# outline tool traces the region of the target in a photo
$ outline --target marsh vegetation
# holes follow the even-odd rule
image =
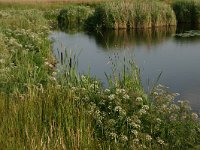
[[[175,105],[174,98],[178,95],[173,93],[169,93],[164,86],[155,86],[149,94],[145,93],[141,83],[139,72],[133,61],[125,58],[121,61],[121,65],[117,60],[112,59],[113,68],[121,70],[120,74],[113,69],[113,74],[107,75],[109,86],[106,88],[102,86],[102,82],[87,74],[83,75],[78,72],[77,67],[77,59],[74,55],[66,54],[65,61],[69,63],[63,65],[63,70],[56,70],[56,61],[52,54],[52,47],[50,42],[48,36],[55,24],[56,19],[61,9],[67,9],[60,5],[55,6],[50,5],[42,11],[41,6],[35,6],[27,4],[26,7],[19,6],[24,4],[9,5],[2,4],[0,12],[0,149],[111,149],[180,149],[199,148],[200,142],[200,125],[198,115],[192,112],[188,103],[184,101],[180,101]],[[168,5],[160,2],[156,2],[152,5],[148,3],[151,7],[147,8],[146,1],[143,1],[135,6],[121,2],[119,6],[114,3],[88,6],[94,8],[94,15],[98,15],[100,11],[104,20],[102,25],[98,23],[96,27],[110,28],[137,27],[142,28],[160,25],[174,25],[176,22],[174,13]],[[77,6],[85,17],[90,16],[85,6]],[[86,18],[76,17],[79,23],[84,22]],[[160,13],[153,12],[161,7],[163,11]],[[130,12],[126,15],[132,8],[136,11]],[[119,9],[123,14],[117,14]],[[110,17],[104,16],[105,12]],[[81,14],[74,11],[76,15]]]

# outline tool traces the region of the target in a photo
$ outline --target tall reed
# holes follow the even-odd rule
[[[160,26],[165,26],[176,25],[176,19],[175,15],[173,11],[169,5],[163,2],[159,2],[155,1],[150,2],[146,0],[141,0],[137,1],[133,0],[123,1],[118,0],[120,1],[115,1],[106,3],[101,5],[95,9],[95,12],[93,18],[94,26],[102,28],[122,29],[133,28],[148,28]],[[96,17],[96,21],[95,23],[95,19]]]

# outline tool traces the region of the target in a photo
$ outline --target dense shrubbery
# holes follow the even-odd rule
[[[84,27],[85,23],[85,22],[88,18],[89,17],[92,15],[94,10],[91,7],[87,6],[71,5],[72,6],[68,6],[60,11],[60,14],[58,16],[58,22],[60,27],[63,28],[67,29],[68,27],[68,29],[73,28],[71,29],[75,28],[79,28],[79,29]]]
[[[200,1],[198,0],[175,0],[172,4],[172,6],[176,14],[176,16],[178,23],[182,23],[199,24],[200,22]]]

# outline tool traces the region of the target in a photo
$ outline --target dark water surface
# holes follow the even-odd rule
[[[178,30],[175,28],[165,29],[167,28],[159,28],[155,30],[127,31],[122,30],[118,31],[109,31],[102,33],[89,34],[84,32],[74,33],[67,33],[59,31],[53,32],[50,36],[53,40],[53,49],[56,57],[60,62],[60,52],[70,51],[77,55],[80,52],[78,59],[80,72],[85,72],[86,74],[90,65],[91,75],[95,76],[105,82],[106,82],[106,78],[104,72],[111,73],[111,66],[109,63],[109,56],[113,57],[118,54],[120,58],[127,57],[130,59],[134,59],[141,72],[141,76],[142,82],[146,90],[148,90],[149,82],[154,83],[161,72],[163,72],[158,82],[159,83],[169,87],[170,91],[181,94],[178,98],[182,100],[189,100],[194,110],[200,112],[200,41],[199,30],[195,28],[195,30],[191,28],[178,28]],[[184,32],[186,34],[179,34]],[[186,33],[187,31],[191,32]],[[178,36],[174,35],[178,34]]]

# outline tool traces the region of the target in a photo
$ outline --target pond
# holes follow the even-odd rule
[[[158,83],[169,87],[169,90],[175,93],[180,93],[179,99],[184,100],[188,100],[192,106],[193,110],[198,111],[200,110],[200,32],[198,28],[186,27],[173,27],[169,28],[159,28],[152,30],[151,29],[126,31],[127,30],[112,31],[114,30],[99,33],[71,32],[54,31],[50,36],[53,41],[53,49],[55,55],[60,64],[60,54],[66,51],[71,52],[78,55],[78,68],[81,73],[87,73],[90,67],[90,74],[102,80],[106,87],[106,81],[105,72],[109,74],[112,72],[111,66],[109,63],[109,57],[119,56],[121,58],[126,57],[134,60],[136,64],[140,69],[142,83],[146,90],[148,91],[157,80],[160,73],[161,75],[158,81]]]

